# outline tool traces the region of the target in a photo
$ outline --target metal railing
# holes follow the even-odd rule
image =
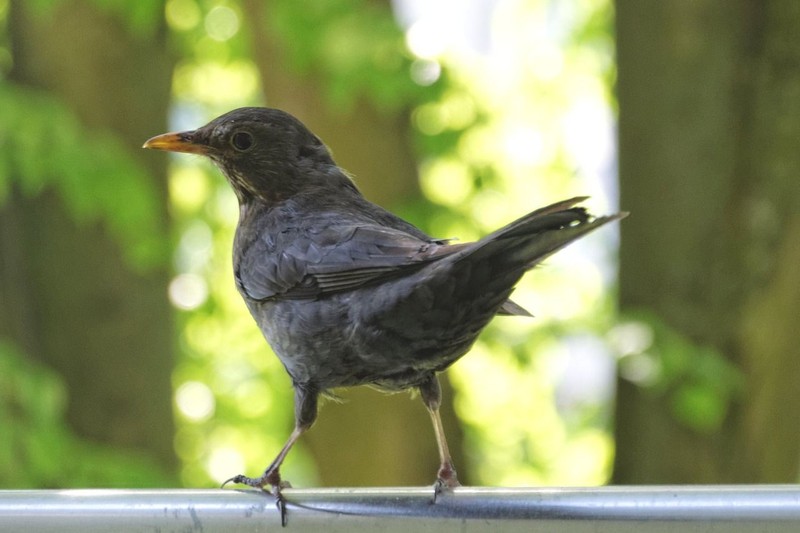
[[[432,501],[433,489],[417,488],[321,489],[285,489],[287,530],[339,532],[367,531],[400,532],[477,532],[481,531],[524,532],[707,532],[800,532],[800,487],[793,485],[761,485],[757,486],[639,486],[631,487],[507,489],[495,488],[461,488]],[[85,489],[77,490],[0,490],[0,531],[118,532],[257,531],[281,531],[281,517],[272,495],[253,490],[121,490]]]

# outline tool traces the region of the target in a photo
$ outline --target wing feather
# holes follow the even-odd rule
[[[242,254],[237,266],[236,279],[241,289],[250,297],[257,300],[275,298],[298,299],[316,298],[326,294],[350,290],[408,272],[456,251],[457,247],[450,251],[445,241],[426,240],[397,229],[374,225],[330,225],[317,231],[299,228],[282,231],[280,235],[255,240]]]

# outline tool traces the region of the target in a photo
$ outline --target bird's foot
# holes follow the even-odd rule
[[[248,485],[248,486],[261,489],[267,492],[271,492],[265,486],[270,486],[277,491],[283,488],[291,488],[291,484],[287,481],[281,479],[278,469],[267,469],[261,477],[255,478],[248,477],[241,474],[228,479],[222,484],[222,488],[229,483]]]
[[[248,477],[241,474],[228,479],[222,484],[221,488],[224,488],[228,483],[241,484],[260,489],[270,494],[273,494],[276,500],[276,504],[281,516],[281,523],[284,528],[287,524],[287,520],[286,501],[281,492],[283,488],[291,488],[291,484],[287,481],[281,479],[279,470],[269,467],[261,477],[255,478]],[[265,487],[268,486],[272,487],[272,491]]]
[[[434,485],[434,495],[432,501],[435,505],[437,501],[438,497],[444,493],[451,493],[454,488],[461,486],[460,482],[458,481],[456,471],[451,462],[447,462],[441,466],[437,474],[437,479]]]

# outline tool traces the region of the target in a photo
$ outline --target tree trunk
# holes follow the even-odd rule
[[[676,415],[677,391],[687,384],[684,378],[658,389],[620,379],[616,420],[617,450],[613,476],[616,483],[771,483],[796,481],[800,455],[800,351],[800,268],[800,149],[800,43],[795,34],[800,21],[800,4],[791,0],[776,1],[734,0],[664,1],[616,0],[617,28],[621,205],[633,214],[622,226],[620,292],[622,312],[649,311],[696,347],[714,349],[742,372],[743,383],[725,404],[720,424],[710,432],[681,423]],[[696,358],[687,372],[694,372],[702,362]],[[649,352],[664,352],[664,347],[656,345]]]
[[[260,73],[267,104],[287,111],[297,116],[330,147],[338,164],[352,173],[359,188],[372,201],[387,208],[412,199],[419,194],[416,164],[410,145],[410,121],[406,114],[378,109],[362,98],[346,113],[329,108],[325,103],[324,77],[313,70],[300,75],[290,61],[285,44],[270,30],[271,3],[252,0],[243,4],[252,35],[254,58]],[[361,387],[343,393],[347,400],[345,404],[325,403],[316,424],[302,439],[314,457],[323,485],[345,486],[372,485],[420,485],[433,483],[438,466],[438,455],[432,426],[428,415],[420,401],[403,394],[389,396]],[[452,405],[452,389],[442,376],[444,393],[442,414],[451,449],[463,483],[469,480],[461,449],[462,434]]]
[[[171,380],[174,344],[171,313],[166,298],[167,264],[143,274],[135,272],[124,259],[124,252],[102,223],[79,224],[69,216],[56,192],[47,190],[33,198],[13,192],[0,212],[3,227],[0,242],[4,262],[0,275],[3,296],[0,306],[0,334],[8,336],[25,352],[55,369],[66,381],[69,396],[67,419],[78,435],[116,448],[143,451],[171,472],[174,468]],[[10,78],[17,84],[49,92],[72,110],[87,129],[114,133],[149,170],[161,197],[161,215],[158,225],[167,236],[165,158],[145,156],[139,147],[148,136],[164,130],[170,93],[171,62],[166,56],[166,34],[162,26],[149,35],[134,36],[117,17],[87,1],[64,1],[47,8],[30,2],[11,1],[9,19],[14,65]]]

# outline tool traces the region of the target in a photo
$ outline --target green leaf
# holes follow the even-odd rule
[[[166,474],[150,459],[136,452],[115,449],[83,440],[74,435],[64,419],[67,400],[66,389],[60,377],[52,370],[26,356],[10,343],[0,338],[0,425],[3,429],[0,433],[0,486],[18,488],[101,486],[129,487],[164,486],[171,484]]]
[[[658,370],[656,379],[637,381],[638,385],[649,389],[654,394],[666,397],[676,420],[693,430],[704,433],[711,433],[720,428],[731,405],[743,392],[745,380],[742,371],[719,351],[711,346],[698,344],[666,323],[652,312],[626,313],[627,320],[622,323],[627,327],[633,326],[632,331],[647,331],[650,338],[649,343],[640,345],[636,351],[621,354],[620,368],[624,368],[628,361],[646,356]]]
[[[144,269],[165,263],[168,256],[168,242],[160,223],[163,216],[158,193],[151,177],[112,133],[94,132],[84,128],[70,110],[50,96],[27,89],[23,91],[7,83],[0,82],[0,137],[4,147],[0,154],[0,206],[12,183],[25,195],[34,196],[49,188],[57,191],[70,214],[80,223],[103,222],[118,240],[125,256],[133,267]]]

